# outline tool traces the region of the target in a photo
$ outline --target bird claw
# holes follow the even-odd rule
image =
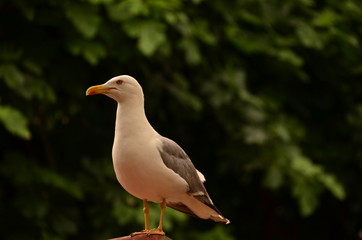
[[[139,232],[135,232],[129,235],[131,236],[131,237],[144,234],[147,235],[159,235],[164,236],[165,234],[166,233],[158,228],[154,228],[156,229],[144,230],[143,230]]]
[[[144,234],[149,234],[149,231],[151,230],[141,230],[143,231],[135,232],[130,234],[131,237]]]
[[[160,235],[164,236],[165,234],[165,232],[158,228],[153,229],[149,230],[147,234],[150,235]]]

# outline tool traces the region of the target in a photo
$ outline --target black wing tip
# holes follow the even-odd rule
[[[198,216],[191,211],[187,206],[181,203],[174,203],[168,202],[167,205],[169,207],[186,214],[190,215],[190,216],[198,218]]]
[[[181,203],[167,203],[167,206],[176,210],[184,213],[189,215],[193,217],[200,218],[194,213],[185,205]],[[230,220],[222,216],[221,213],[216,215],[212,215],[206,220],[228,224],[230,224]],[[215,207],[214,205],[213,207]]]
[[[200,195],[194,195],[193,197],[197,199],[199,201],[206,205],[215,211],[221,216],[221,212],[220,211],[214,204],[211,199],[208,195],[206,191],[204,194]]]

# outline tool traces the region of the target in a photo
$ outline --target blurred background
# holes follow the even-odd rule
[[[272,0],[207,1],[203,0],[33,0],[0,0],[0,238],[8,240],[27,239],[61,240],[66,239],[105,239],[123,236],[143,228],[142,202],[125,192],[116,181],[111,160],[116,104],[113,100],[103,96],[85,97],[85,91],[89,86],[103,83],[113,76],[124,74],[135,76],[144,88],[147,117],[159,133],[173,139],[183,147],[198,168],[207,178],[206,186],[217,207],[232,221],[229,226],[188,217],[169,208],[166,213],[165,231],[173,240],[190,239],[250,240],[269,239],[362,239],[362,1]],[[159,216],[159,205],[151,204],[151,223],[156,228]]]

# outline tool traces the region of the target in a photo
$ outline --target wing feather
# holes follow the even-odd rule
[[[187,193],[216,211],[221,214],[219,210],[215,207],[206,190],[203,184],[204,179],[202,174],[195,168],[191,160],[181,147],[176,143],[170,139],[161,136],[161,144],[159,150],[161,157],[165,165],[183,178],[187,182],[188,186],[188,191]],[[171,207],[175,209],[189,214],[194,215],[186,206],[174,203],[169,205]]]

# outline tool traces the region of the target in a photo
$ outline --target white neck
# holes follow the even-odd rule
[[[154,134],[156,133],[148,121],[145,114],[143,98],[142,99],[136,98],[131,98],[126,101],[128,102],[118,103],[117,109],[115,129],[115,142],[117,140],[122,141],[128,138],[132,138],[139,134],[143,135]]]

